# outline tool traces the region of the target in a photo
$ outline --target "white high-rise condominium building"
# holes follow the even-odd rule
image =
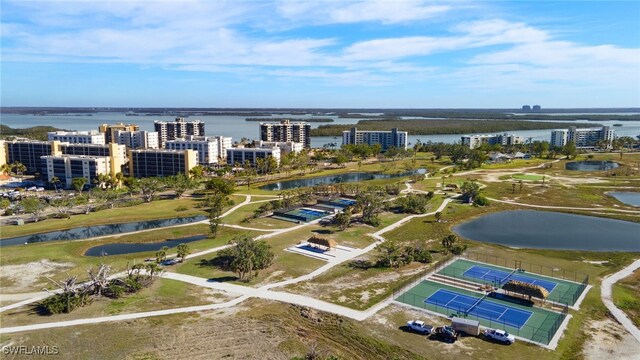
[[[311,125],[305,122],[291,122],[288,120],[283,120],[278,123],[269,122],[260,123],[260,140],[271,142],[298,142],[303,144],[305,148],[310,148],[311,144],[311,136],[310,138]]]
[[[198,155],[198,164],[203,165],[217,164],[219,157],[218,148],[219,150],[218,140],[214,137],[209,137],[187,136],[188,137],[165,141],[165,148],[172,150],[194,150]]]
[[[95,144],[105,144],[105,134],[97,131],[58,131],[54,132],[48,132],[48,141],[56,141],[72,143]]]
[[[520,144],[524,143],[524,138],[516,135],[504,133],[505,134],[489,135],[466,135],[461,137],[461,141],[462,145],[467,146],[471,149],[477,148],[485,143],[492,145],[496,145],[497,144],[505,146],[511,145]]]
[[[351,130],[343,131],[343,138],[342,145],[353,144],[364,144],[373,145],[377,144],[381,145],[381,149],[384,151],[392,147],[403,149],[407,149],[407,143],[408,133],[405,131],[398,131],[397,127],[389,131],[363,131],[357,130],[354,126]]]
[[[172,140],[192,135],[195,136],[205,136],[205,124],[200,120],[186,120],[183,118],[177,117],[174,122],[154,121],[154,127],[156,132],[158,132],[160,144],[164,147],[164,143],[169,140]]]
[[[218,157],[221,159],[225,160],[227,157],[227,149],[231,148],[232,146],[232,138],[230,137],[218,136],[213,137],[217,140],[218,144]]]
[[[564,146],[569,142],[573,142],[577,148],[591,148],[596,146],[601,141],[605,142],[609,148],[615,136],[615,131],[608,126],[604,126],[600,128],[579,128],[572,126],[565,130],[555,130],[551,132],[551,145],[556,146]]]
[[[124,131],[116,130],[114,133],[114,141],[118,144],[125,145],[129,149],[143,149],[147,148],[151,149],[155,149],[159,148],[159,135],[157,132],[141,131]]]
[[[554,130],[551,132],[550,145],[552,146],[559,147],[563,147],[567,142],[568,130],[564,129],[559,129],[561,130]]]

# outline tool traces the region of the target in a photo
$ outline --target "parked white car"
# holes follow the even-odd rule
[[[509,344],[513,344],[515,341],[515,337],[512,335],[503,330],[487,329],[486,329],[484,333],[485,336],[491,339],[499,341],[505,343]]]
[[[417,320],[407,321],[407,327],[409,330],[417,332],[426,335],[431,333],[433,327],[430,325],[426,325],[423,321]]]

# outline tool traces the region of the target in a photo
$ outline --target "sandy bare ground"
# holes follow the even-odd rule
[[[5,293],[15,293],[28,291],[33,289],[33,285],[37,283],[42,277],[51,275],[71,268],[75,265],[71,263],[59,263],[53,262],[47,259],[44,259],[39,261],[16,265],[10,265],[0,266],[0,283],[3,284],[0,292]]]
[[[598,178],[584,178],[560,176],[554,176],[546,175],[545,182],[555,182],[563,186],[570,186],[582,184],[591,184],[608,182],[610,180]],[[481,179],[487,182],[500,182],[507,181],[498,179],[503,176],[509,176],[522,173],[528,174],[526,172],[514,170],[483,170],[476,173]],[[529,173],[533,175],[542,175],[538,173]]]
[[[366,304],[370,298],[381,294],[385,291],[388,284],[393,283],[399,280],[403,277],[413,275],[424,270],[424,267],[418,267],[413,269],[409,269],[386,273],[381,273],[371,276],[366,271],[358,271],[350,272],[338,278],[326,283],[320,283],[312,281],[300,283],[287,290],[312,297],[329,301],[343,305],[359,305]]]
[[[592,331],[590,340],[586,342],[582,352],[586,360],[591,360],[611,359],[620,360],[631,360],[638,359],[638,354],[640,354],[640,343],[618,323],[609,319],[590,323],[589,325]]]

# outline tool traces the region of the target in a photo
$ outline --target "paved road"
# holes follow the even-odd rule
[[[601,289],[601,297],[603,302],[612,314],[634,337],[640,343],[640,330],[633,323],[624,312],[615,306],[612,299],[612,286],[618,281],[630,275],[635,271],[640,268],[640,258],[630,265],[618,272],[603,279]]]

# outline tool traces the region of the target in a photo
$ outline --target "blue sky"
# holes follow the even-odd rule
[[[109,1],[1,1],[1,103],[6,106],[313,107],[466,108],[519,107],[524,104],[539,104],[545,107],[640,107],[640,1],[581,1],[501,1],[497,2],[427,1]]]

